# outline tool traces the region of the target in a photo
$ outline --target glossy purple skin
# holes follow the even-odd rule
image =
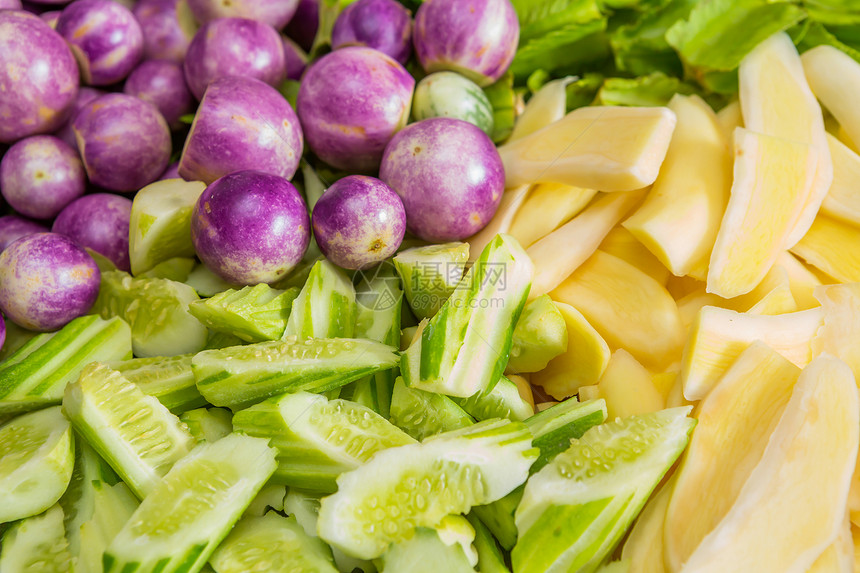
[[[406,229],[406,214],[402,200],[390,187],[380,180],[369,176],[354,175],[340,179],[328,188],[313,207],[312,224],[314,236],[322,253],[335,264],[343,268],[356,270],[368,268],[395,254],[403,239]]]
[[[310,241],[310,223],[305,203],[294,186],[284,178],[257,171],[240,171],[219,179],[207,187],[196,203],[191,219],[192,240],[198,256],[212,271],[231,284],[249,285],[274,282],[285,276],[301,259]]]
[[[295,13],[283,31],[292,39],[307,53],[311,50],[318,29],[319,21],[319,0],[299,0]]]
[[[66,39],[77,59],[85,83],[95,86],[104,86],[116,83],[124,79],[141,60],[143,56],[143,34],[140,26],[130,10],[111,0],[76,0],[64,9],[57,23],[57,31]]]
[[[119,269],[130,272],[129,251],[129,231],[132,203],[130,199],[118,195],[106,193],[96,193],[79,198],[68,205],[56,218],[52,228],[52,232],[68,236],[83,247],[89,248],[111,260]]]
[[[519,28],[518,19],[510,0],[426,0],[419,8],[416,15],[413,36],[415,50],[422,67],[429,73],[444,70],[459,72],[483,87],[493,83],[505,73],[514,57],[519,39]]]
[[[56,330],[75,318],[87,313],[95,301],[99,292],[100,273],[95,261],[83,248],[67,237],[53,233],[38,233],[21,238],[13,243],[0,254],[0,308],[8,318],[23,328],[43,332]]]
[[[180,159],[179,174],[188,181],[203,181],[208,184],[223,176],[236,171],[253,169],[290,179],[297,169],[303,150],[302,132],[298,118],[284,97],[271,86],[252,78],[228,77],[217,80],[211,84],[200,104]]]
[[[73,123],[73,127],[86,171],[91,182],[108,190],[124,192],[135,191],[156,180],[165,170],[169,162],[171,150],[171,137],[167,124],[155,106],[138,98],[124,94],[111,93],[90,102],[78,113]]]
[[[329,53],[306,70],[298,93],[297,110],[308,145],[318,157],[334,167],[352,172],[369,173],[377,169],[386,145],[397,131],[405,125],[409,115],[415,80],[396,60],[378,51],[364,47],[348,47]]]
[[[82,86],[79,90],[67,122],[55,132],[55,136],[62,140],[73,148],[77,150],[77,144],[72,125],[75,118],[78,112],[89,103],[107,93],[103,90],[96,88],[86,86]]]
[[[412,20],[410,11],[395,0],[357,0],[345,8],[338,17],[332,30],[332,48],[337,49],[348,46],[364,46],[376,49],[392,57],[400,63],[405,65],[411,53]]]
[[[406,209],[408,230],[423,240],[437,242],[463,240],[480,230],[490,221],[497,209],[504,189],[505,177],[502,161],[492,141],[482,130],[470,123],[461,120],[448,118],[431,118],[409,125],[396,135],[386,149],[380,170],[380,178],[393,188],[403,200]]]
[[[299,81],[307,66],[308,58],[307,54],[292,40],[286,36],[282,36],[287,74],[287,79]]]
[[[125,83],[123,90],[126,94],[135,96],[156,106],[167,122],[169,127],[174,130],[182,127],[181,117],[193,111],[195,101],[186,83],[183,69],[181,65],[167,60],[149,60],[142,63],[132,71]]]
[[[13,242],[17,239],[31,234],[49,232],[48,228],[41,224],[16,215],[8,215],[0,217],[0,253]]]
[[[144,40],[144,58],[149,59],[165,59],[180,63],[184,60],[185,55],[196,30],[188,25],[184,26],[179,15],[182,10],[187,10],[187,5],[184,0],[139,0],[132,10],[141,27]]]
[[[79,83],[79,71],[73,55],[62,37],[37,16],[20,10],[2,10],[0,14],[0,95],[0,143],[11,143],[27,136],[55,131],[67,119],[78,93]]]
[[[53,29],[56,29],[56,24],[62,11],[56,10],[54,11],[50,11],[40,14],[40,18]]]
[[[231,17],[252,19],[266,24],[278,30],[282,29],[291,19],[296,11],[299,0],[188,0],[188,6],[198,22],[205,24],[220,18],[226,18]]]
[[[0,10],[20,10],[23,8],[21,0],[0,0]]]
[[[42,135],[22,139],[11,147],[0,162],[0,189],[5,200],[20,214],[37,219],[49,219],[54,217],[70,202],[84,194],[86,186],[86,178],[83,166],[76,150],[54,136]]]
[[[214,80],[229,76],[252,77],[275,87],[286,78],[286,65],[283,45],[277,31],[269,25],[254,20],[239,18],[220,18],[201,27],[192,41],[185,58],[184,67],[187,83],[197,100],[202,99],[207,86]]]
[[[178,161],[169,165],[162,175],[159,178],[159,180],[176,179],[182,179],[178,172],[179,168],[179,163]]]

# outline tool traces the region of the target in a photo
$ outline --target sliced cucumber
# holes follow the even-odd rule
[[[141,499],[148,495],[176,461],[188,453],[193,443],[192,437],[182,423],[153,397],[147,396],[119,373],[102,364],[92,363],[83,370],[78,381],[67,386],[63,402],[63,408],[77,431],[111,466],[123,479],[136,495]]]
[[[167,408],[176,414],[187,410],[204,406],[206,402],[197,389],[191,367],[192,353],[179,356],[138,358],[129,360],[106,363],[110,368],[118,372],[135,385],[145,394],[156,398]]]
[[[271,509],[279,512],[283,512],[285,499],[288,494],[287,489],[285,486],[270,482],[260,491],[245,511],[242,517],[262,517]]]
[[[503,548],[508,551],[513,548],[516,543],[518,535],[515,520],[515,512],[522,497],[524,487],[521,485],[505,496],[491,503],[474,507],[471,512],[483,522]]]
[[[484,524],[473,512],[466,516],[475,531],[474,546],[478,556],[477,569],[482,573],[512,573],[505,563],[504,556],[491,532]]]
[[[364,376],[395,367],[399,358],[394,348],[373,341],[358,339],[298,339],[294,336],[280,340],[200,352],[191,361],[199,392],[213,405],[239,409],[277,394],[302,390],[320,392],[337,388]]]
[[[381,573],[438,573],[442,570],[446,573],[476,573],[460,545],[456,544],[450,545],[443,542],[435,529],[419,527],[411,538],[392,544],[385,552],[381,560],[383,564]]]
[[[207,329],[199,321],[188,313],[188,305],[199,298],[192,288],[185,284],[165,279],[135,278],[121,271],[103,272],[99,294],[92,311],[106,319],[116,316],[123,318],[131,327],[132,348],[136,357],[171,356],[200,351],[206,343]]]
[[[233,431],[232,420],[232,413],[228,410],[221,408],[199,408],[182,413],[179,420],[185,424],[197,444],[203,441],[210,442],[214,442],[228,435]]]
[[[506,371],[511,373],[536,372],[546,367],[549,361],[567,350],[568,340],[566,323],[561,313],[548,295],[544,294],[527,303],[513,331],[512,345]]]
[[[390,413],[392,422],[414,438],[420,440],[439,433],[453,430],[474,424],[474,421],[468,413],[448,396],[407,387],[399,377],[394,385]]]
[[[247,286],[239,290],[230,289],[206,299],[192,302],[189,306],[189,312],[210,329],[231,334],[247,342],[255,342],[280,339],[284,333],[293,303],[300,291],[295,287],[285,290],[275,289],[266,284],[262,283],[254,286]]]
[[[444,244],[416,247],[400,251],[392,260],[402,280],[406,297],[412,311],[418,319],[430,318],[438,312],[460,282],[465,272],[465,267],[469,257],[469,243],[453,242]]]
[[[367,461],[377,452],[388,448],[415,443],[415,440],[375,412],[361,405],[339,399],[330,401],[321,395],[304,392],[296,392],[273,398],[236,413],[233,422],[235,429],[253,436],[270,439],[270,444],[278,449],[278,467],[272,479],[278,483],[313,491],[332,492],[337,489],[335,480],[342,473],[356,468]]]
[[[103,569],[102,559],[104,552],[118,531],[125,525],[139,505],[137,498],[125,484],[121,482],[111,485],[104,482],[95,481],[91,485],[93,500],[93,509],[91,518],[80,525],[78,534],[80,541],[80,547],[77,552],[72,551],[73,557],[77,559],[75,573],[101,573]]]
[[[14,524],[5,532],[0,553],[0,570],[4,573],[67,573],[72,570],[72,559],[65,536],[63,525],[63,509],[56,504],[42,514],[24,519]]]
[[[337,493],[322,499],[318,525],[319,535],[331,544],[356,557],[367,559],[379,557],[392,542],[399,542],[411,538],[417,526],[433,527],[449,514],[467,512],[472,506],[491,502],[504,496],[523,482],[538,452],[531,447],[531,436],[523,424],[504,420],[493,420],[427,438],[423,443],[387,449],[377,453],[369,462],[339,477]]]
[[[84,366],[93,361],[121,360],[131,357],[131,332],[127,324],[119,318],[104,319],[89,315],[74,319],[57,332],[39,334],[29,340],[0,365],[0,414],[22,412],[60,403],[66,384],[75,380]]]
[[[5,321],[6,331],[6,336],[4,344],[0,348],[0,363],[4,362],[22,346],[34,337],[41,333],[28,330],[21,327],[10,320]]]
[[[337,573],[338,571],[333,564],[331,552],[327,545],[318,538],[307,535],[294,518],[283,517],[275,513],[269,513],[262,517],[247,518],[242,519],[218,547],[210,559],[210,563],[217,573],[246,573],[252,571],[272,573]]]
[[[531,404],[525,401],[520,394],[516,384],[508,378],[502,376],[489,392],[477,393],[473,396],[468,398],[458,398],[454,399],[464,410],[478,420],[484,420],[494,418],[505,418],[517,421],[523,421],[534,414]]]
[[[551,571],[595,571],[610,553],[637,515],[653,490],[684,449],[695,423],[688,415],[692,407],[679,407],[627,418],[595,426],[529,479],[516,512],[516,523],[520,537],[512,552],[514,571],[525,573]]]
[[[214,296],[224,291],[239,287],[226,282],[202,263],[193,268],[184,282],[190,286],[202,297],[209,297]]]
[[[236,346],[244,345],[246,342],[232,334],[214,331],[209,331],[209,335],[204,350],[214,350]]]
[[[327,260],[323,259],[315,263],[298,297],[293,301],[292,310],[284,333],[285,337],[293,335],[303,338],[323,338],[352,337],[354,333],[356,315],[355,290],[352,283],[343,271]]]
[[[74,440],[70,424],[61,411],[60,407],[56,406],[19,416],[0,426],[0,512],[0,524],[36,515],[48,509],[58,501],[68,486],[72,475],[74,464]]]
[[[436,315],[431,318],[421,333],[403,354],[401,372],[407,386],[459,397],[470,397],[476,393],[488,391],[500,378],[507,362],[512,342],[513,327],[520,315],[529,291],[533,269],[530,259],[514,238],[507,235],[497,235],[487,246]]]
[[[194,258],[184,257],[174,257],[161,262],[157,264],[148,271],[135,275],[141,278],[158,278],[181,282],[185,282],[188,278],[191,272],[197,263]]]
[[[473,567],[477,565],[478,561],[478,553],[473,545],[476,533],[468,519],[464,515],[454,514],[445,517],[433,528],[436,532],[443,543],[448,546],[459,545],[467,559],[468,563]]]
[[[174,257],[192,257],[196,254],[191,240],[190,220],[194,205],[206,186],[203,182],[187,182],[180,179],[173,179],[155,182],[141,189],[134,197],[131,212],[129,242],[129,252],[132,272],[136,275],[149,270],[158,263]]]
[[[111,542],[104,555],[104,572],[166,573],[198,571],[230,530],[274,471],[276,466],[274,449],[268,447],[265,440],[237,434],[232,434],[216,442],[200,444],[188,455],[177,463],[141,504]]]

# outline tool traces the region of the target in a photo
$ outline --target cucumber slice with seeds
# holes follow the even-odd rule
[[[455,398],[454,401],[460,405],[464,410],[478,420],[485,420],[493,418],[505,418],[517,421],[523,421],[534,414],[531,404],[525,401],[520,394],[516,384],[508,378],[502,376],[489,392],[478,393],[468,398]]]
[[[191,366],[192,353],[169,357],[149,357],[106,363],[110,368],[120,373],[130,382],[134,384],[145,394],[156,398],[172,412],[177,413],[205,406],[206,402],[197,389]]]
[[[142,499],[149,494],[176,461],[187,454],[192,446],[194,440],[181,422],[153,397],[147,396],[119,373],[102,364],[92,363],[84,369],[78,381],[67,386],[63,403],[64,410],[80,435],[111,465],[136,495]]]
[[[471,416],[449,397],[444,395],[408,387],[404,383],[402,378],[398,378],[394,386],[390,412],[392,422],[416,439],[421,440],[429,436],[471,425],[475,423]]]
[[[464,242],[454,242],[444,244],[416,247],[400,251],[392,260],[402,280],[406,298],[412,311],[418,319],[429,318],[436,314],[460,282],[465,272],[465,267],[469,257],[470,245]]]
[[[278,483],[313,491],[332,492],[336,490],[336,478],[342,473],[356,468],[367,461],[377,452],[388,448],[415,443],[414,439],[368,408],[354,403],[338,399],[329,401],[322,396],[305,392],[296,392],[267,400],[237,413],[232,421],[236,430],[254,436],[271,439],[270,444],[278,449],[279,466],[272,479]]]
[[[234,433],[216,442],[200,444],[187,456],[180,460],[144,500],[111,542],[104,555],[104,572],[171,573],[199,571],[275,470],[275,450],[267,445],[265,440]]]
[[[254,286],[248,286],[238,290],[230,289],[206,299],[192,302],[189,306],[189,312],[210,329],[231,334],[247,342],[256,342],[279,339],[283,336],[293,303],[300,291],[297,287],[284,290],[275,289],[266,284],[262,283]]]
[[[179,420],[185,424],[197,444],[203,441],[210,442],[214,442],[228,435],[233,431],[232,418],[232,413],[228,410],[221,408],[199,408],[182,413]]]
[[[72,570],[72,559],[64,533],[63,522],[63,509],[58,505],[54,505],[42,514],[24,519],[12,525],[4,534],[0,551],[0,570],[4,573],[67,573]]]
[[[352,283],[343,271],[327,260],[323,259],[315,263],[298,297],[293,301],[292,310],[284,333],[285,337],[294,335],[301,338],[323,338],[352,337],[354,333],[356,314],[355,290]]]
[[[73,558],[77,559],[75,573],[101,573],[103,553],[116,534],[130,518],[139,505],[137,498],[122,481],[112,485],[96,481],[91,484],[93,503],[93,510],[90,519],[81,524],[78,533],[80,544],[79,551],[72,550]]]
[[[364,376],[395,367],[399,358],[394,348],[370,340],[354,339],[300,339],[288,337],[283,340],[257,343],[249,345],[199,352],[191,362],[199,392],[213,405],[238,409],[244,408],[269,397],[286,392],[305,391],[322,392],[340,387]]]
[[[0,512],[0,524],[36,515],[48,509],[58,501],[68,486],[72,475],[74,463],[74,440],[70,424],[61,411],[60,407],[56,406],[19,416],[0,426]]]
[[[0,365],[0,414],[27,411],[61,403],[65,385],[77,379],[82,368],[90,362],[127,359],[131,357],[131,332],[127,324],[119,318],[103,319],[97,316],[89,315],[76,318],[57,332],[38,334],[28,341]]]
[[[338,477],[338,492],[322,499],[318,525],[320,537],[344,551],[360,558],[371,559],[381,556],[390,543],[404,541],[412,537],[417,526],[433,527],[447,515],[466,512],[473,506],[491,502],[504,496],[525,481],[530,466],[538,454],[531,446],[531,437],[524,424],[505,420],[491,420],[428,438],[422,443],[383,450],[362,466]]]
[[[92,311],[106,319],[116,316],[123,318],[131,327],[132,347],[136,357],[169,356],[197,352],[206,345],[207,329],[199,321],[188,313],[188,304],[199,299],[195,291],[186,284],[165,279],[145,278],[135,278],[121,271],[103,272],[99,294]]]
[[[495,539],[490,531],[473,512],[466,516],[475,531],[474,546],[477,552],[478,558],[477,569],[482,573],[511,573],[504,560],[504,557]]]
[[[419,527],[412,538],[391,545],[384,554],[381,560],[383,565],[381,569],[381,573],[437,573],[441,571],[448,573],[475,573],[475,569],[470,563],[462,547],[458,544],[448,545],[441,540],[439,535],[434,529]]]
[[[307,535],[294,518],[283,517],[275,513],[269,513],[261,517],[242,519],[219,546],[210,559],[210,563],[217,573],[246,573],[250,571],[259,571],[269,573],[339,573],[333,564],[330,548],[318,538]]]

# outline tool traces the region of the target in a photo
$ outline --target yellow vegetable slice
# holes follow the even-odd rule
[[[607,410],[607,419],[623,418],[633,415],[659,411],[665,407],[665,402],[663,397],[652,382],[652,375],[631,355],[622,348],[613,353],[605,370],[598,384],[600,396],[605,399]]]
[[[485,247],[500,233],[507,233],[517,212],[528,196],[531,188],[529,185],[523,185],[506,191],[502,196],[498,209],[487,226],[465,241],[470,244],[470,261],[476,260]]]
[[[666,153],[675,125],[675,114],[665,107],[624,107],[596,106],[577,108],[560,120],[527,136],[500,147],[499,151],[504,165],[507,186],[511,187],[526,183],[555,182],[607,192],[637,190],[652,184],[656,178]]]
[[[829,546],[824,551],[807,571],[807,573],[854,573],[854,545],[851,533],[851,522],[846,516],[837,536],[833,543]]]
[[[743,118],[739,100],[734,100],[717,112],[717,120],[727,140],[732,138],[736,128],[744,126]]]
[[[860,281],[860,228],[849,225],[821,214],[815,220],[807,234],[790,251],[810,265],[843,283]]]
[[[734,180],[729,201],[711,255],[707,279],[708,291],[725,298],[732,298],[749,292],[763,279],[781,252],[787,248],[786,242],[804,207],[819,156],[811,145],[763,135],[740,128],[735,133]]]
[[[722,307],[726,300],[705,291],[704,286],[701,289],[693,292],[677,300],[677,304],[683,325],[686,332],[694,324],[702,308],[706,306],[713,306]]]
[[[803,206],[793,227],[786,238],[785,249],[800,240],[809,228],[832,182],[833,170],[821,108],[807,82],[802,63],[794,44],[786,33],[780,32],[763,41],[743,59],[739,67],[739,99],[746,129],[758,133],[812,146],[816,157],[814,176],[803,193]]]
[[[860,430],[860,407],[853,375],[849,367],[836,357],[818,357],[803,370],[782,415],[758,464],[752,472],[725,518],[702,541],[681,571],[701,573],[736,571],[754,571],[758,573],[803,573],[836,538],[843,523],[848,486],[857,453]]]
[[[547,394],[559,400],[575,394],[581,386],[596,385],[608,365],[611,354],[610,348],[601,336],[577,309],[567,304],[555,302],[565,321],[568,335],[568,350],[552,360],[543,370],[530,374],[531,383],[542,387]]]
[[[739,355],[756,340],[763,341],[795,365],[802,367],[809,363],[812,358],[812,339],[823,323],[823,311],[819,308],[773,316],[748,314],[711,306],[701,308],[697,318],[692,326],[682,359],[680,376],[683,382],[684,396],[689,400],[699,400],[704,398]]]
[[[518,240],[522,246],[526,248],[553,231],[583,210],[593,198],[597,195],[597,191],[556,183],[542,183],[534,186],[527,198],[520,207],[515,216],[508,232]]]
[[[676,303],[662,285],[629,263],[602,251],[598,251],[551,293],[552,299],[569,304],[581,312],[612,348],[624,348],[644,365],[656,369],[662,369],[678,359],[683,345],[684,331]]]
[[[760,284],[749,293],[727,301],[721,306],[734,310],[751,314],[773,315],[789,313],[797,311],[797,304],[791,291],[790,284],[787,271],[779,265],[774,265],[767,274]]]
[[[700,97],[676,95],[667,106],[677,115],[677,125],[660,173],[644,203],[623,225],[639,240],[675,275],[692,275],[700,279],[705,279],[709,259],[729,197],[731,182],[731,156],[728,143],[711,108]]]
[[[636,267],[662,285],[666,284],[671,273],[658,258],[653,255],[629,230],[622,226],[616,226],[609,233],[600,245],[599,250],[620,258]]]
[[[860,172],[860,156],[836,138],[828,134],[828,142],[833,163],[833,180],[830,189],[821,206],[821,212],[833,218],[855,225],[860,226]]]
[[[822,284],[821,280],[793,255],[787,251],[780,254],[776,264],[781,267],[786,271],[788,277],[790,290],[799,310],[805,310],[819,306],[819,301],[815,298],[813,294],[816,287]]]
[[[610,194],[601,196],[576,217],[530,246],[526,251],[534,265],[534,272],[529,298],[533,299],[554,289],[592,255],[613,227],[642,199],[644,191],[619,194]]]
[[[665,515],[672,492],[674,480],[670,479],[653,495],[643,509],[623,546],[621,555],[623,559],[629,559],[631,563],[630,573],[665,573],[663,544],[664,526]]]
[[[823,45],[807,50],[801,57],[805,75],[813,93],[836,119],[852,141],[860,141],[860,110],[857,106],[857,95],[860,91],[860,64],[847,55],[834,47]]]
[[[566,77],[549,82],[540,88],[529,100],[520,116],[518,117],[508,141],[515,141],[531,134],[563,118],[565,114],[567,100],[565,87],[573,81],[574,77]]]
[[[678,571],[709,532],[717,526],[727,513],[764,452],[771,434],[777,425],[801,370],[765,344],[757,342],[742,353],[703,401],[696,416],[699,422],[676,474],[676,482],[665,520],[665,558],[672,571]]]

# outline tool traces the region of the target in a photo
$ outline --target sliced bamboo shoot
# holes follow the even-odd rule
[[[857,95],[860,91],[860,64],[848,55],[834,47],[823,45],[806,51],[801,58],[807,80],[814,94],[837,120],[852,141],[860,141],[860,110],[857,106]]]
[[[598,384],[599,394],[606,402],[608,420],[657,411],[665,408],[665,400],[652,382],[652,375],[634,357],[624,350],[620,349],[613,353],[607,367]]]
[[[524,185],[512,189],[506,190],[501,199],[498,209],[487,226],[467,240],[470,246],[470,261],[474,261],[497,234],[507,233],[518,211],[530,193],[530,186]]]
[[[821,206],[821,212],[831,217],[860,227],[860,156],[836,138],[828,134],[828,143],[830,147],[834,176],[829,192]]]
[[[739,100],[734,100],[717,112],[717,120],[727,140],[731,139],[736,128],[744,126]]]
[[[854,545],[851,533],[851,523],[846,514],[844,522],[834,542],[821,554],[807,571],[807,573],[854,573]]]
[[[650,499],[643,509],[623,546],[621,555],[623,559],[629,559],[631,563],[630,573],[665,573],[663,542],[665,515],[671,495],[674,480],[670,479]]]
[[[780,254],[776,264],[781,267],[786,271],[789,281],[789,286],[798,308],[798,310],[805,310],[819,306],[819,302],[813,295],[814,289],[822,283],[820,279],[792,254],[786,251]]]
[[[620,258],[636,267],[662,285],[666,284],[671,273],[662,262],[647,249],[645,245],[641,242],[628,230],[622,226],[616,226],[609,233],[600,245],[599,250]]]
[[[574,77],[566,77],[549,82],[543,86],[530,98],[521,115],[517,118],[512,132],[508,140],[510,142],[529,135],[563,118],[565,114],[567,100],[565,87],[573,81]]]
[[[799,243],[792,248],[791,252],[796,255],[807,263],[838,281],[844,283],[860,281],[860,228],[852,226],[820,214],[808,232]]]
[[[510,227],[509,233],[517,239],[525,249],[580,213],[597,194],[596,191],[554,183],[542,183],[534,186],[526,199],[517,212]]]

